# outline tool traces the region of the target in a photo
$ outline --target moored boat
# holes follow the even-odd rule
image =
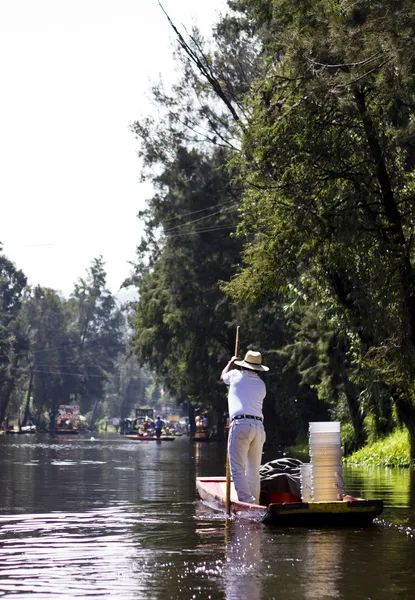
[[[143,435],[127,435],[127,438],[136,441],[174,441],[176,437],[177,436],[173,436],[163,435],[159,437],[154,436],[150,435],[149,436]]]
[[[192,441],[197,442],[209,442],[213,441],[213,437],[207,432],[203,431],[196,431],[196,432],[192,438]]]
[[[55,433],[61,435],[78,435],[80,432],[81,431],[77,429],[65,428],[61,427],[57,427],[54,432]]]
[[[232,482],[230,499],[231,513],[234,517],[246,518],[271,525],[284,526],[317,526],[321,527],[368,526],[373,523],[373,519],[381,514],[383,510],[383,500],[367,500],[344,495],[342,500],[314,502],[290,501],[274,502],[259,505],[239,502]],[[198,477],[195,482],[200,498],[216,510],[224,511],[226,504],[226,477]]]
[[[75,435],[88,432],[88,429],[84,426],[85,418],[80,413],[80,406],[70,405],[59,405],[58,410],[58,417],[56,421],[54,429],[53,428],[54,433],[61,435]]]

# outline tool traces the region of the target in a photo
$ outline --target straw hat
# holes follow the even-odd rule
[[[262,357],[260,352],[249,350],[246,354],[244,360],[237,361],[236,360],[234,364],[242,367],[256,371],[267,371],[270,369],[262,364]]]

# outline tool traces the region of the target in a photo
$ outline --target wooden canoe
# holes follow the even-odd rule
[[[176,437],[177,436],[168,436],[164,435],[159,437],[153,436],[147,436],[131,435],[127,435],[127,438],[136,441],[174,441]]]
[[[374,518],[381,514],[383,510],[383,500],[375,500],[355,499],[349,496],[344,496],[343,500],[330,502],[291,502],[273,503],[266,506],[239,502],[232,482],[231,484],[231,512],[233,516],[255,520],[266,524],[284,526],[317,526],[321,527],[367,526],[372,524]],[[225,511],[226,477],[198,477],[195,482],[200,498],[216,510]]]

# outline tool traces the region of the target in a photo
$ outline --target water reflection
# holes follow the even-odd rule
[[[214,512],[197,500],[194,477],[225,474],[225,445],[194,444],[185,439],[169,444],[141,444],[116,436],[101,436],[94,441],[83,438],[66,440],[32,436],[30,440],[0,439],[0,476],[3,483],[0,498],[0,595],[25,600],[36,593],[36,598],[116,597],[130,599],[268,600],[272,599],[321,600],[352,598],[384,600],[406,600],[415,595],[415,574],[413,568],[415,537],[414,476],[410,470],[344,469],[347,493],[385,499],[385,512],[373,528],[344,530],[278,529],[240,520],[227,523],[221,514]]]
[[[306,533],[306,539],[304,557],[304,564],[306,576],[303,586],[304,592],[304,597],[308,599],[323,598],[336,598],[340,597],[339,584],[342,574],[343,546],[343,539],[331,531],[322,531],[320,532]]]
[[[14,598],[25,598],[36,593],[36,598],[64,596],[68,597],[109,596],[119,591],[120,585],[116,576],[118,571],[123,572],[127,558],[131,553],[132,542],[125,535],[125,530],[131,525],[131,518],[126,511],[108,509],[84,513],[54,513],[17,516],[5,515],[0,518],[0,595],[12,594]],[[127,598],[135,588],[135,582],[130,578],[124,578],[122,587]]]
[[[358,467],[348,466],[344,468],[343,474],[345,481],[345,490],[353,496],[375,499],[376,498],[383,498],[385,506],[404,507],[415,506],[415,489],[414,485],[415,481],[415,473],[413,469],[368,467]]]
[[[266,598],[300,597],[308,600],[333,599],[341,597],[340,586],[343,571],[344,537],[333,531],[315,530],[311,531],[282,528],[270,528],[241,519],[230,523],[225,529],[226,559],[223,574],[226,592],[226,600],[259,600]]]
[[[251,600],[260,600],[262,597],[262,587],[260,574],[262,563],[262,548],[263,541],[261,533],[263,528],[247,521],[240,520],[233,522],[227,521],[225,528],[226,554],[226,563],[223,575],[225,582],[226,596],[226,600],[239,600],[242,598],[248,598]]]
[[[190,442],[193,452],[195,468],[195,477],[218,476],[225,476],[226,470],[226,443],[202,442]]]

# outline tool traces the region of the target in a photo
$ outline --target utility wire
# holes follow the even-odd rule
[[[92,378],[103,378],[110,377],[121,371],[121,366],[113,372],[109,374],[103,375],[97,375],[85,373],[74,373],[58,371],[49,370],[45,370],[37,369],[31,371],[34,373],[40,373],[54,375],[59,375],[76,376]],[[146,380],[148,378],[145,376],[137,376],[133,375],[133,378],[138,381],[142,380]],[[19,371],[27,371],[28,368],[17,367],[13,367],[12,370]]]
[[[170,221],[177,219],[179,219],[208,210],[211,210],[216,208],[220,206],[224,206],[232,203],[236,203],[238,202],[233,199],[223,203],[221,203],[204,208],[189,212],[164,220],[164,223],[168,223]]]
[[[10,246],[15,246],[31,248],[38,247],[44,247],[57,246],[71,244],[79,244],[79,239],[78,241],[70,240],[66,240],[68,241],[50,242],[30,244],[7,244]],[[224,206],[231,203],[238,203],[234,199],[226,202],[189,212],[164,220],[164,224],[174,220],[179,219],[208,210],[212,210],[220,206]],[[112,236],[110,235],[106,235],[106,239],[110,239]]]
[[[183,223],[171,228],[164,231],[164,233],[167,233],[173,230],[181,228],[191,224],[199,222],[206,219],[211,218],[211,217],[221,213],[225,210],[226,210],[232,207],[233,206],[228,206],[208,215],[206,215],[197,219]]]
[[[53,375],[62,375],[73,376],[100,378],[104,378],[109,376],[111,375],[96,375],[85,373],[72,373],[59,371],[45,370],[35,369],[31,371],[34,373],[41,373]],[[20,371],[26,371],[29,369],[27,368],[12,367],[11,370]]]
[[[113,336],[113,334],[109,333],[83,342],[80,340],[59,346],[55,346],[51,348],[46,348],[39,350],[33,351],[29,350],[21,352],[13,356],[24,356],[30,353],[35,354],[46,352],[56,351],[65,348],[67,348],[79,345],[84,345],[86,351],[93,350],[85,346],[109,337]],[[125,346],[128,340],[124,343],[118,342],[117,343],[120,347]],[[7,354],[3,354],[2,356],[7,357]]]
[[[168,239],[175,237],[180,237],[196,235],[196,234],[214,232],[229,229],[234,229],[238,226],[236,225],[226,225],[222,226],[217,226],[209,228],[199,229],[197,229],[193,231],[178,233],[170,235],[167,236],[167,240]]]

